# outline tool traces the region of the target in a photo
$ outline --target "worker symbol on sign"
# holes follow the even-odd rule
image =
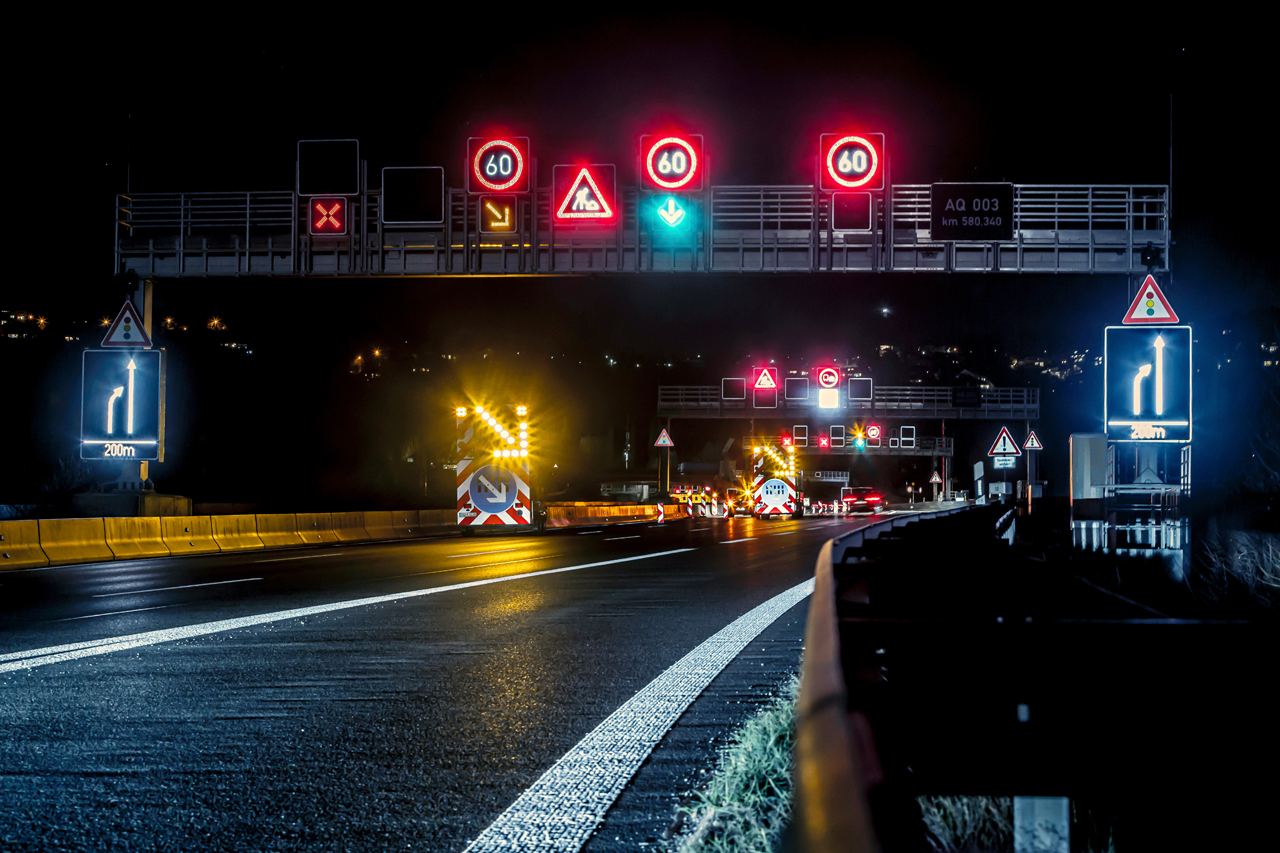
[[[484,466],[472,477],[469,491],[472,502],[478,511],[494,514],[504,512],[514,506],[518,493],[518,483],[513,473],[503,468],[495,466]]]
[[[553,178],[560,201],[553,217],[558,221],[570,222],[612,220],[615,215],[610,197],[614,190],[614,168],[609,165],[576,167],[555,166]]]

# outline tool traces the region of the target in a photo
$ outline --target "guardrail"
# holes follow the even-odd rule
[[[1269,723],[1272,684],[1257,677],[1257,660],[1248,649],[1275,647],[1280,638],[1275,620],[1167,615],[1089,581],[1081,572],[1101,578],[1120,571],[1140,585],[1151,561],[1135,559],[1120,563],[1066,549],[1057,553],[1003,544],[1025,511],[999,504],[889,519],[827,542],[818,557],[808,618],[796,732],[792,848],[813,853],[927,848],[919,796],[955,794],[1070,797],[1076,805],[1115,803],[1127,831],[1160,849],[1181,849],[1187,840],[1218,837],[1224,813],[1264,816],[1272,791],[1249,773],[1259,754],[1275,752],[1280,736]],[[1029,826],[1014,806],[1014,832]],[[1209,737],[1213,748],[1187,747]]]

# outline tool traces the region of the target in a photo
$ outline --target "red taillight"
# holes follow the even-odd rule
[[[880,496],[875,494],[867,495],[867,502],[880,502],[883,498]]]

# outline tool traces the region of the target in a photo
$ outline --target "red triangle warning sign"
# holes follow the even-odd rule
[[[1000,433],[988,453],[989,456],[1004,456],[1017,457],[1022,455],[1022,451],[1012,437],[1007,428],[1002,426]]]
[[[1176,314],[1165,297],[1153,276],[1148,275],[1123,320],[1122,324],[1175,324],[1179,322]]]
[[[929,481],[932,484],[938,484],[942,482],[941,478],[937,471],[934,471]]]
[[[1029,450],[1042,450],[1043,446],[1034,431],[1031,431],[1023,445],[1023,448]]]
[[[674,444],[667,431],[663,429],[655,443],[654,447],[674,447]]]
[[[761,372],[759,377],[755,383],[754,389],[759,390],[776,390],[778,386],[771,369],[765,367]]]
[[[597,182],[589,166],[584,166],[569,185],[569,189],[564,195],[555,215],[557,219],[572,220],[606,220],[614,218],[614,213],[609,200]]]
[[[107,347],[152,348],[152,342],[143,327],[138,314],[131,303],[126,302],[110,327],[100,346]]]

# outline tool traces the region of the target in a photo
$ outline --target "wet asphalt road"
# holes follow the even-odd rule
[[[559,531],[543,536],[481,536],[100,564],[0,574],[0,665],[34,650],[490,579],[500,582],[352,607],[0,672],[0,848],[7,850],[461,850],[552,764],[620,705],[696,646],[757,605],[811,577],[821,543],[868,520],[771,521],[740,519]],[[586,847],[591,850],[652,848],[671,821],[673,806],[706,776],[726,735],[797,670],[807,599],[775,621],[724,670],[657,747]]]

